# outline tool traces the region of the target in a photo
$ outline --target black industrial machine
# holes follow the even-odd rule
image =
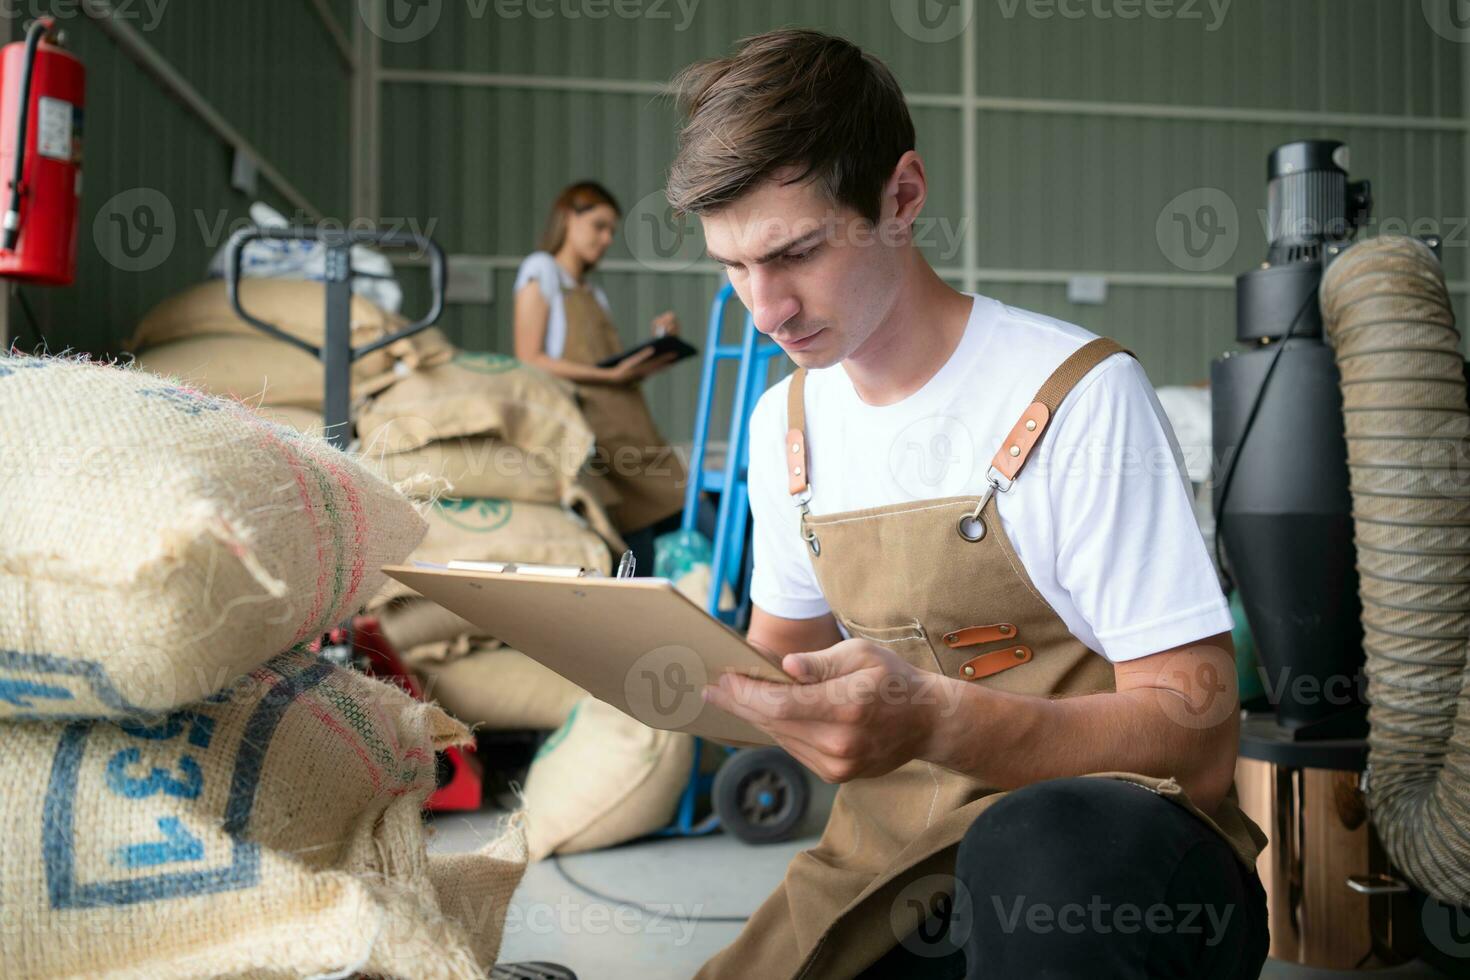
[[[1269,900],[1272,958],[1314,967],[1371,970],[1419,957],[1451,976],[1470,976],[1470,872],[1460,807],[1464,805],[1463,724],[1453,706],[1465,665],[1464,590],[1470,581],[1470,471],[1457,457],[1470,443],[1462,359],[1439,263],[1439,240],[1388,236],[1352,245],[1371,208],[1369,184],[1349,180],[1346,145],[1309,139],[1280,146],[1268,156],[1267,260],[1237,279],[1237,339],[1244,346],[1212,363],[1216,554],[1243,602],[1271,711],[1248,712],[1242,723],[1236,785],[1243,806],[1271,838],[1257,865]],[[1364,663],[1373,677],[1371,715]]]
[[[1368,181],[1349,182],[1346,145],[1336,141],[1311,140],[1286,144],[1271,152],[1268,163],[1268,253],[1262,265],[1237,278],[1237,340],[1248,348],[1216,359],[1211,371],[1215,465],[1214,494],[1218,546],[1228,575],[1237,583],[1257,647],[1262,680],[1281,726],[1299,738],[1367,733],[1360,681],[1363,653],[1342,404],[1333,352],[1324,342],[1317,293],[1330,247],[1348,241],[1369,216],[1370,192]]]

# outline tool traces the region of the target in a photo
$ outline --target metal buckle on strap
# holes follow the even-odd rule
[[[793,502],[799,512],[799,527],[801,536],[808,546],[814,556],[820,555],[820,542],[815,532],[807,525],[806,520],[810,513],[809,504],[812,494],[811,488],[809,485],[799,493],[792,495]]]
[[[988,469],[985,476],[986,485],[973,511],[960,519],[957,526],[958,532],[963,539],[972,543],[980,541],[985,535],[987,529],[981,514],[993,495],[998,491],[1003,493],[1009,491],[1013,485],[1014,481],[1006,477],[992,465]]]

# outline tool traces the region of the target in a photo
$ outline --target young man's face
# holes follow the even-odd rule
[[[852,356],[872,335],[894,304],[904,242],[895,240],[896,232],[884,233],[885,223],[875,226],[848,207],[835,207],[814,183],[782,184],[779,175],[763,182],[721,210],[700,216],[709,254],[723,265],[738,295],[752,315],[757,329],[774,339],[800,367],[826,368]]]

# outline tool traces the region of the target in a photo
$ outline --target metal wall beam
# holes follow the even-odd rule
[[[910,105],[1032,114],[1052,114],[1181,120],[1190,121],[1260,123],[1308,126],[1337,126],[1454,132],[1470,132],[1470,118],[1416,116],[1137,103],[982,96],[971,90],[955,94],[911,92],[905,94]],[[379,69],[378,78],[384,83],[496,88],[511,88],[579,92],[660,95],[672,92],[667,83],[630,79],[610,79],[548,75],[531,75],[412,69]]]
[[[296,208],[314,219],[320,219],[322,214],[249,140],[232,125],[128,22],[119,16],[108,0],[83,0],[82,8],[89,18],[165,90],[191,111],[226,144],[250,156],[256,164],[261,175]]]
[[[357,55],[351,38],[332,12],[326,0],[310,0],[311,5],[317,14],[348,70],[355,71],[357,67]]]

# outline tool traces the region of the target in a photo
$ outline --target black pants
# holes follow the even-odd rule
[[[989,808],[976,820],[959,847],[954,880],[936,883],[954,887],[951,903],[907,892],[899,899],[927,902],[934,915],[861,976],[865,978],[1027,980],[1033,978],[1203,978],[1229,980],[1258,978],[1268,947],[1265,895],[1257,876],[1242,865],[1225,842],[1183,808],[1139,786],[1110,779],[1088,777],[1051,780],[1019,789]]]

